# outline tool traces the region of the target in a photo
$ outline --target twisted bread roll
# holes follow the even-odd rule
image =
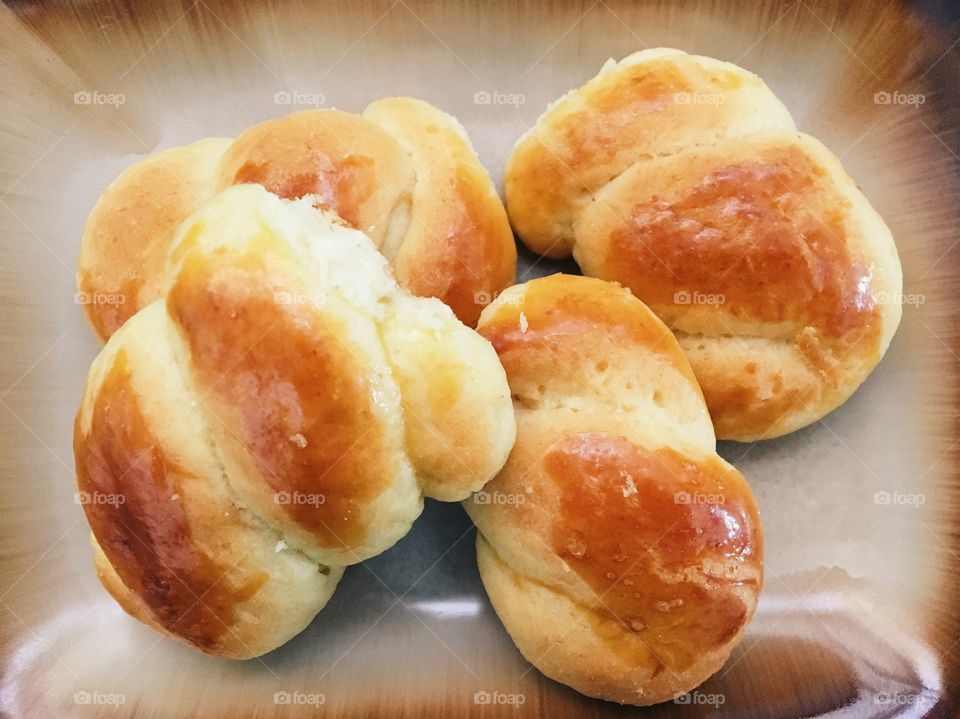
[[[504,373],[492,348],[439,301],[414,297],[396,286],[382,257],[363,234],[333,223],[312,205],[315,197],[289,203],[252,184],[226,189],[187,219],[173,241],[164,296],[134,315],[110,339],[91,367],[75,427],[74,445],[79,487],[94,537],[97,568],[104,585],[130,614],[207,652],[237,658],[256,656],[277,647],[304,628],[332,594],[344,567],[382,552],[405,534],[422,509],[422,495],[456,501],[479,489],[503,465],[514,439],[515,425]]]
[[[797,132],[789,113],[758,77],[732,64],[665,49],[646,50],[603,68],[598,76],[552,105],[516,146],[508,162],[505,184],[510,221],[530,249],[552,257],[574,256],[585,274],[619,282],[646,303],[676,334],[701,385],[719,438],[745,441],[778,436],[810,424],[845,402],[884,355],[901,317],[902,271],[890,231],[832,154],[815,139]]]
[[[483,313],[477,330],[493,343],[506,370],[517,417],[517,442],[502,472],[464,506],[478,527],[477,552],[481,577],[496,611],[523,655],[546,675],[590,696],[638,705],[653,704],[694,688],[722,666],[755,610],[762,582],[762,534],[756,502],[743,477],[717,455],[711,421],[690,366],[670,331],[630,292],[598,279],[557,275],[508,289]]]
[[[352,226],[365,232],[390,261],[399,283],[416,295],[437,297],[450,306],[464,323],[474,325],[487,299],[514,281],[517,252],[506,215],[492,182],[478,160],[462,127],[454,118],[424,102],[408,98],[388,98],[372,103],[361,116],[334,110],[307,110],[249,128],[236,139],[211,139],[157,153],[125,170],[99,199],[84,228],[77,279],[80,293],[92,299],[85,304],[89,319],[102,339],[108,338],[129,317],[160,296],[167,249],[179,224],[214,192],[239,183],[259,183],[282,198],[295,199],[310,194]]]

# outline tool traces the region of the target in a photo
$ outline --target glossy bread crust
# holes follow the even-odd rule
[[[416,177],[411,196],[406,233],[381,249],[387,256],[400,284],[417,295],[436,297],[447,303],[464,323],[474,327],[484,306],[503,289],[513,284],[516,272],[516,247],[503,204],[486,171],[477,159],[466,132],[456,119],[425,102],[408,98],[386,98],[371,103],[362,114],[364,118],[375,123],[394,138],[408,154]]]
[[[418,296],[437,297],[453,308],[459,319],[472,326],[488,300],[514,280],[517,253],[505,210],[461,126],[454,118],[423,101],[399,97],[375,101],[361,116],[331,109],[307,110],[251,127],[234,139],[207,140],[152,155],[127,169],[101,196],[85,225],[77,277],[79,291],[91,299],[84,304],[94,329],[104,341],[134,313],[162,295],[159,284],[174,231],[187,216],[214,193],[235,184],[258,183],[286,200],[312,194],[320,207],[337,213],[347,224],[366,233],[391,262],[400,284]]]
[[[494,345],[507,372],[517,417],[517,441],[502,472],[464,505],[478,527],[478,564],[491,602],[522,654],[545,674],[591,696],[639,706],[664,701],[695,687],[723,665],[753,614],[762,584],[763,538],[755,498],[743,477],[717,455],[709,414],[687,360],[668,328],[627,290],[597,279],[557,275],[508,289],[483,314],[477,330]]]
[[[557,258],[570,256],[574,240],[573,229],[582,210],[590,203],[593,193],[633,164],[728,137],[742,137],[762,130],[794,128],[789,113],[758,77],[732,64],[664,48],[640,51],[615,64],[611,59],[591,81],[554,102],[531,129],[517,142],[505,168],[505,190],[510,219],[525,245],[537,253]],[[722,98],[717,107],[705,103]]]
[[[814,422],[847,400],[884,355],[901,316],[902,273],[892,234],[831,152],[815,139],[797,132],[787,111],[758,77],[728,63],[658,48],[607,65],[597,77],[555,103],[517,144],[507,167],[506,192],[511,221],[529,248],[554,257],[572,254],[585,274],[618,282],[644,301],[677,334],[701,385],[719,438],[746,441],[779,436]]]
[[[316,208],[317,198],[285,201],[254,184],[225,189],[186,220],[173,240],[162,297],[138,312],[112,336],[92,365],[76,421],[74,443],[79,490],[92,500],[84,504],[94,537],[98,575],[116,600],[134,616],[209,653],[238,658],[256,656],[278,646],[303,629],[328,600],[344,567],[382,552],[404,535],[422,509],[423,495],[456,501],[479,489],[503,464],[514,441],[515,426],[505,375],[491,346],[436,299],[418,298],[399,288],[370,239]]]
[[[214,138],[155,153],[124,171],[99,198],[84,227],[77,270],[77,286],[87,317],[98,336],[104,341],[141,308],[161,296],[168,250],[178,227],[208,196],[216,180],[218,163],[232,140],[225,138]]]

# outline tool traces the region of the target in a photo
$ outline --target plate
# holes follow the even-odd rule
[[[956,716],[960,681],[960,555],[958,391],[960,288],[960,141],[960,12],[936,1],[910,4],[836,0],[750,3],[613,1],[484,3],[371,0],[360,2],[94,2],[14,2],[0,11],[3,106],[0,110],[0,297],[0,445],[2,456],[0,491],[0,711],[6,716],[466,716],[831,717]],[[739,467],[757,491],[766,530],[767,580],[757,616],[726,666],[694,693],[644,711],[591,700],[543,677],[518,654],[486,600],[474,561],[474,531],[460,506],[430,502],[412,532],[388,552],[348,571],[331,602],[301,636],[258,660],[231,662],[210,658],[156,635],[125,616],[95,580],[83,513],[76,502],[70,432],[84,377],[98,346],[74,298],[74,273],[83,221],[101,191],[121,170],[149,152],[209,136],[234,134],[256,122],[315,105],[357,111],[380,95],[408,94],[426,99],[461,118],[486,166],[499,182],[510,147],[552,100],[591,77],[605,60],[659,45],[734,61],[759,74],[788,106],[800,126],[833,149],[892,228],[905,269],[904,319],[885,360],[852,399],[818,424],[778,440],[749,444],[721,443],[721,454]],[[576,268],[521,253],[519,280]]]

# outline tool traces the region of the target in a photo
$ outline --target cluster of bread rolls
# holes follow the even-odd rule
[[[514,282],[517,252],[505,211],[487,172],[479,162],[463,128],[454,118],[425,102],[402,96],[375,101],[360,116],[332,109],[307,110],[251,127],[235,139],[213,138],[157,153],[125,170],[100,198],[84,227],[78,270],[78,288],[82,294],[121,298],[113,302],[88,303],[84,306],[97,333],[104,340],[141,308],[160,297],[169,246],[178,226],[199,206],[217,192],[236,184],[257,183],[286,200],[311,195],[320,206],[334,212],[348,225],[364,232],[388,259],[399,284],[419,296],[437,297],[450,306],[464,323],[474,326],[487,298]]]
[[[78,272],[79,291],[122,296],[126,302],[87,306],[94,329],[108,342],[91,368],[74,429],[80,491],[124,496],[124,503],[87,503],[99,577],[128,613],[209,653],[242,659],[271,650],[303,629],[331,596],[344,567],[384,551],[407,532],[427,496],[462,503],[477,526],[478,569],[494,608],[523,655],[543,673],[588,695],[638,706],[667,700],[697,686],[724,664],[755,611],[763,580],[763,537],[756,500],[743,476],[716,454],[716,438],[770,438],[808,425],[843,402],[879,362],[899,321],[900,265],[890,232],[828,149],[796,130],[788,112],[758,77],[728,63],[657,48],[606,66],[596,78],[555,102],[515,147],[504,178],[510,222],[528,248],[553,258],[572,254],[588,277],[557,275],[513,287],[516,253],[504,208],[457,121],[426,103],[401,97],[373,102],[361,116],[330,110],[301,112],[251,128],[234,140],[212,139],[157,154],[131,167],[102,195],[85,227]]]
[[[797,131],[788,111],[758,77],[732,64],[667,49],[650,49],[605,66],[594,79],[554,103],[515,147],[506,170],[505,187],[510,219],[521,240],[533,251],[552,257],[573,256],[585,274],[620,283],[646,303],[676,333],[703,390],[719,438],[746,441],[779,436],[815,422],[847,400],[882,358],[901,317],[902,271],[890,231],[830,151],[813,138]]]

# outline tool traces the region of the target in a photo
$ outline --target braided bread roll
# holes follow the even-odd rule
[[[585,274],[620,283],[642,300],[674,331],[692,363],[720,439],[750,440],[780,436],[816,421],[846,401],[883,357],[901,317],[902,270],[890,231],[830,151],[813,138],[798,132],[787,110],[758,77],[734,65],[673,50],[657,49],[639,52],[618,63],[608,63],[594,79],[554,103],[516,146],[506,166],[505,189],[510,218],[521,239],[531,250],[555,258],[572,254]]]
[[[589,696],[638,705],[657,703],[694,688],[722,666],[754,612],[762,582],[762,534],[756,501],[742,476],[716,454],[712,424],[689,363],[666,326],[627,290],[597,279],[556,275],[507,289],[482,315],[477,330],[493,344],[507,373],[517,418],[517,441],[502,472],[464,506],[478,527],[477,556],[481,576],[494,608],[522,654],[544,674]]]
[[[109,186],[92,210],[83,232],[77,281],[89,318],[99,336],[104,340],[141,308],[161,296],[167,250],[179,224],[213,193],[235,184],[258,183],[283,198],[294,199],[310,194],[350,225],[365,232],[389,260],[400,284],[416,295],[441,298],[468,325],[473,326],[489,298],[514,281],[517,251],[504,209],[493,184],[476,155],[463,128],[454,118],[423,101],[407,98],[385,98],[370,104],[361,116],[331,109],[303,111],[251,127],[234,140],[215,138],[156,153],[130,167]]]
[[[384,551],[405,534],[422,509],[424,495],[451,502],[479,489],[504,464],[516,432],[505,375],[491,346],[437,300],[414,297],[396,285],[384,260],[364,234],[341,226],[313,207],[314,198],[286,202],[254,184],[224,190],[188,218],[173,239],[163,298],[150,303],[114,333],[92,365],[75,425],[74,445],[79,488],[94,539],[97,570],[104,585],[129,614],[204,651],[233,658],[253,657],[275,648],[302,630],[330,598],[344,567]]]

